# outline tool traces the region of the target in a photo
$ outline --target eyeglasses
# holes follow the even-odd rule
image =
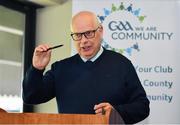
[[[90,30],[85,32],[79,33],[72,33],[71,36],[74,41],[80,41],[82,39],[82,35],[83,35],[88,39],[94,38],[95,37],[95,33],[98,29],[99,28],[101,27],[99,27],[97,28],[94,30]]]

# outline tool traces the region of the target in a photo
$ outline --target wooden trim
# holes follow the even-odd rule
[[[95,115],[85,114],[87,115],[81,114],[52,114],[34,113],[0,113],[0,124],[35,124],[108,124],[107,117],[104,115]]]
[[[124,121],[116,110],[112,109],[113,110],[106,111],[105,115],[87,114],[56,114],[38,113],[8,113],[0,112],[0,124],[124,124]],[[5,111],[1,109],[0,109],[1,111]]]
[[[4,109],[0,108],[0,113],[7,113]]]

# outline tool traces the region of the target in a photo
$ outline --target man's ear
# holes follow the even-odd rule
[[[102,25],[98,26],[101,27],[99,28],[103,30],[103,26]]]
[[[99,27],[99,31],[102,32],[103,32],[103,26],[101,24]]]

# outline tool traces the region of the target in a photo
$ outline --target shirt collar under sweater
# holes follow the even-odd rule
[[[97,58],[98,59],[103,52],[104,50],[102,46],[101,45],[100,49],[96,55],[90,59],[89,60],[90,61],[94,62]],[[85,62],[88,61],[88,59],[86,59],[81,56],[80,55],[81,59]]]

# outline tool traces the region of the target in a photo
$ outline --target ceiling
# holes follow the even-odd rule
[[[45,6],[59,5],[64,3],[68,1],[69,0],[19,0],[17,1],[26,2],[30,2],[38,5]]]

